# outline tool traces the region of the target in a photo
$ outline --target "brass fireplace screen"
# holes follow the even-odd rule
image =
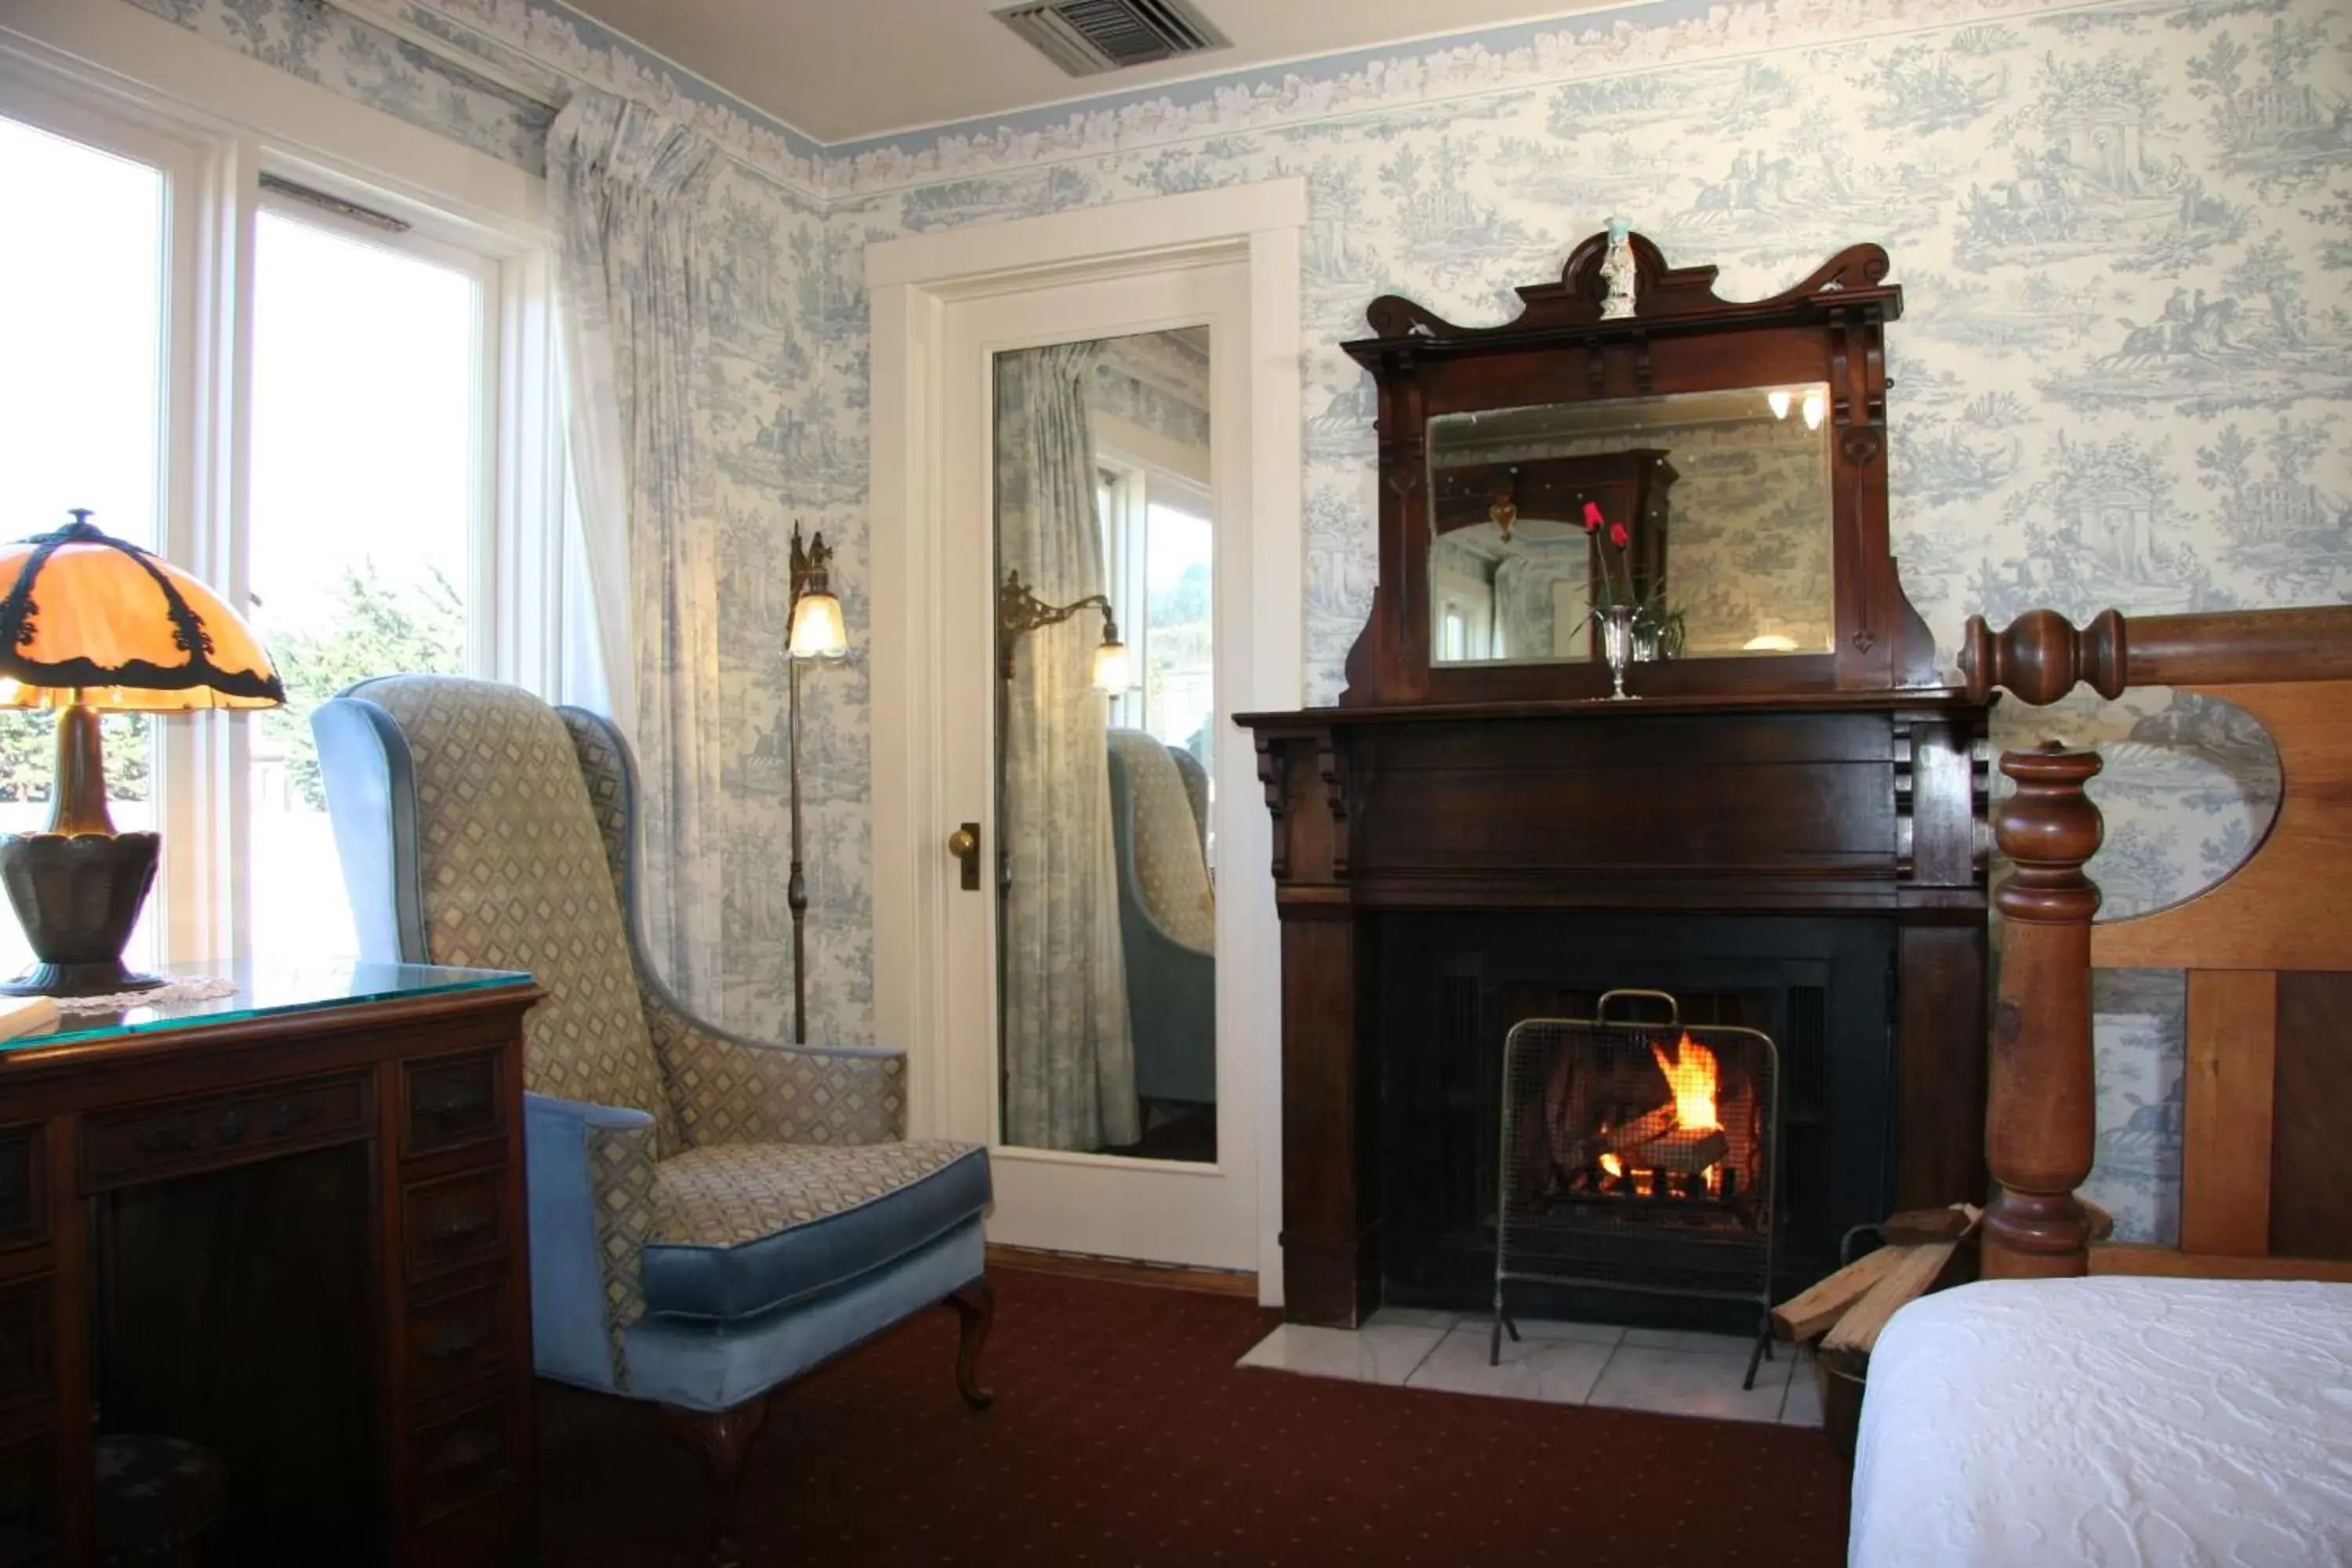
[[[1591,1019],[1528,1018],[1512,1027],[1505,1041],[1492,1359],[1498,1361],[1503,1332],[1518,1338],[1507,1299],[1507,1284],[1528,1283],[1757,1302],[1759,1337],[1747,1370],[1748,1386],[1769,1345],[1779,1080],[1778,1049],[1769,1035],[1738,1026],[1681,1024],[1679,1004],[1666,992],[1620,989],[1602,995]],[[1644,1002],[1666,1014],[1664,1023],[1610,1017]]]

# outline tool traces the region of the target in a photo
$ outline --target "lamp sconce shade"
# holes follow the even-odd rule
[[[1115,696],[1126,692],[1131,685],[1131,668],[1128,650],[1123,642],[1108,638],[1095,650],[1093,668],[1093,686],[1098,692]]]
[[[795,660],[836,659],[845,658],[848,648],[845,621],[840,602],[830,589],[829,570],[833,552],[819,531],[805,544],[796,520],[789,545],[790,605],[786,642],[787,657]]]
[[[0,707],[22,709],[84,707],[101,711],[175,712],[206,708],[251,709],[278,707],[286,701],[283,684],[253,631],[208,585],[134,544],[106,535],[80,510],[58,531],[0,547]]]
[[[846,656],[848,645],[845,620],[839,600],[828,591],[815,590],[803,593],[793,608],[786,649],[790,658],[803,659],[837,659]]]

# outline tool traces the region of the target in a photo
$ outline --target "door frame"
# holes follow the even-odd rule
[[[1308,204],[1306,181],[1296,177],[953,229],[874,243],[865,249],[871,329],[870,551],[873,964],[877,1039],[908,1052],[910,1133],[940,1131],[950,1074],[942,1021],[948,1003],[947,925],[958,890],[943,837],[956,820],[986,814],[987,802],[950,802],[940,782],[945,745],[937,640],[949,572],[970,563],[949,551],[946,532],[944,334],[949,304],[1053,283],[1120,277],[1220,258],[1246,262],[1251,330],[1248,500],[1244,517],[1219,520],[1219,549],[1245,552],[1250,563],[1249,656],[1236,686],[1240,710],[1282,710],[1303,703],[1303,382],[1300,257]],[[1271,822],[1255,791],[1222,789],[1215,810],[1226,875],[1219,889],[1219,1029],[1237,1024],[1249,1043],[1248,1110],[1255,1156],[1258,1300],[1281,1305],[1280,934],[1270,880]]]

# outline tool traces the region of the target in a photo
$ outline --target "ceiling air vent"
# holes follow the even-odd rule
[[[1084,77],[1228,47],[1231,41],[1183,0],[1039,0],[996,10],[992,13],[1072,77]]]

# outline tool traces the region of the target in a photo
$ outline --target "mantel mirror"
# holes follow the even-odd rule
[[[1833,521],[1826,383],[1815,383],[1466,412],[1431,418],[1427,434],[1432,531],[1428,575],[1432,662],[1454,665],[1549,663],[1601,658],[1601,605],[1631,605],[1637,657],[1654,660],[1833,652]]]
[[[1349,658],[1343,705],[1610,700],[1618,688],[1629,697],[1769,700],[1826,692],[1936,687],[1933,639],[1902,592],[1887,543],[1885,328],[1901,310],[1884,251],[1867,245],[1843,251],[1790,290],[1760,301],[1726,300],[1714,292],[1714,267],[1671,268],[1643,237],[1612,228],[1579,245],[1558,280],[1521,288],[1522,315],[1503,326],[1463,328],[1394,295],[1376,300],[1367,312],[1376,336],[1344,345],[1378,384],[1381,569],[1371,615]]]

